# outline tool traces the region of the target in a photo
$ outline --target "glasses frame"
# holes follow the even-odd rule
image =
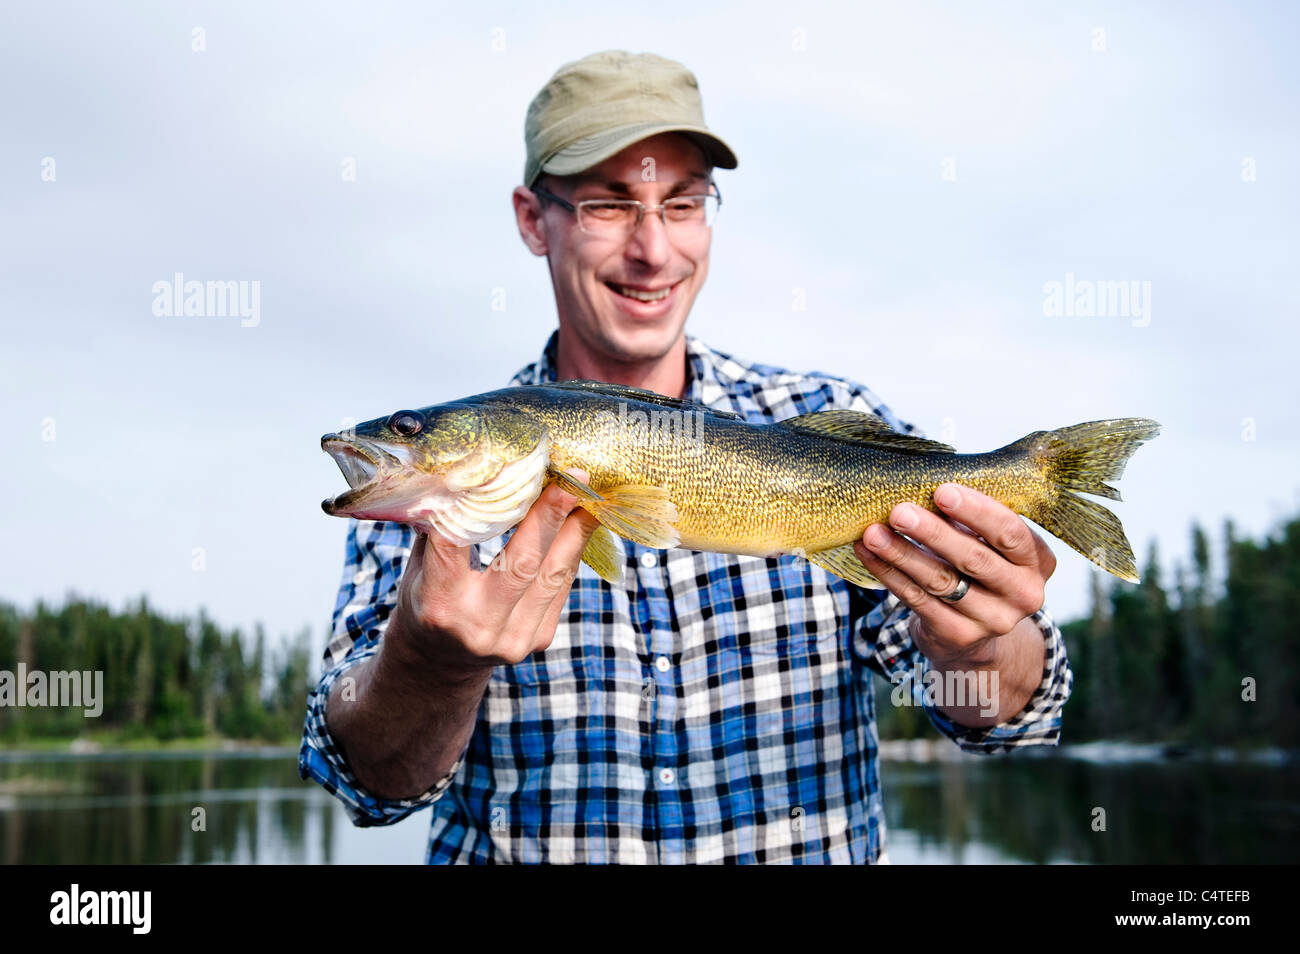
[[[718,207],[714,215],[714,220],[722,205],[722,197],[717,183],[710,178],[709,185],[715,191],[711,193],[670,196],[664,203],[656,205],[648,205],[637,200],[610,197],[582,200],[575,204],[558,196],[539,185],[534,185],[530,190],[535,194],[543,197],[574,214],[580,229],[584,234],[599,235],[604,233],[590,231],[583,226],[584,218],[580,211],[584,206],[591,205],[618,203],[630,206],[635,205],[637,209],[637,218],[635,224],[626,233],[626,237],[634,234],[641,226],[648,211],[657,213],[666,231],[671,233],[674,226],[670,226],[665,216],[666,205],[675,200],[690,198],[716,198]],[[712,228],[712,222],[705,227]]]

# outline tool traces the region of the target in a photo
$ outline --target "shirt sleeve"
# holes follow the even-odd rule
[[[910,696],[911,704],[923,707],[934,726],[965,751],[981,754],[991,754],[1024,745],[1058,745],[1064,705],[1071,693],[1073,678],[1061,632],[1045,607],[1030,617],[1042,632],[1046,644],[1042,678],[1027,704],[1018,714],[999,724],[980,728],[962,726],[943,715],[926,692],[931,664],[912,641],[908,625],[913,613],[891,593],[870,611],[855,622],[854,640],[856,653],[867,665]]]
[[[446,792],[462,766],[463,756],[430,789],[415,798],[394,800],[377,797],[358,782],[337,743],[331,738],[325,717],[327,700],[334,684],[356,665],[376,654],[396,598],[402,570],[414,541],[414,531],[402,525],[384,522],[350,520],[347,538],[345,564],[333,617],[332,637],[324,656],[323,673],[316,687],[309,693],[306,719],[299,760],[301,778],[312,778],[341,800],[355,826],[389,825],[438,800]]]
[[[1016,716],[996,725],[979,728],[963,726],[944,716],[926,692],[932,667],[910,637],[909,622],[914,613],[892,594],[884,591],[866,591],[853,587],[855,598],[851,601],[861,607],[853,622],[854,655],[897,687],[910,680],[911,703],[923,707],[933,725],[965,751],[987,755],[1025,745],[1058,745],[1064,705],[1072,691],[1073,679],[1062,634],[1045,606],[1030,617],[1042,632],[1046,647],[1042,678],[1026,706]],[[877,414],[898,432],[923,436],[919,429],[897,418],[865,388],[856,388],[848,406]]]

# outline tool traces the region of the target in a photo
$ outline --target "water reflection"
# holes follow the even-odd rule
[[[1014,758],[943,763],[883,762],[882,771],[891,860],[957,863],[1000,860],[1040,863],[1069,862],[1096,864],[1177,863],[1210,864],[1294,863],[1300,852],[1300,772],[1294,764],[1278,766],[1186,760],[1107,764],[1058,757]],[[1105,831],[1093,830],[1098,808],[1104,810]]]
[[[1227,764],[1189,760],[1101,764],[1077,759],[1014,757],[925,763],[886,760],[882,765],[890,860],[896,863],[1080,862],[1085,863],[1294,863],[1300,847],[1300,774],[1295,765]],[[0,755],[0,860],[4,863],[417,863],[423,859],[429,814],[420,812],[394,827],[355,829],[336,801],[318,786],[298,779],[295,751],[257,753],[88,757]],[[1106,831],[1092,830],[1097,808],[1105,809]],[[203,830],[195,831],[196,809],[203,809]]]
[[[296,751],[281,751],[255,755],[159,756],[67,758],[9,757],[0,763],[0,857],[7,863],[331,863],[337,861],[418,861],[424,845],[420,825],[401,826],[401,840],[387,839],[399,850],[375,857],[361,844],[348,859],[335,858],[336,826],[351,827],[335,801],[318,786],[302,783],[296,772]]]

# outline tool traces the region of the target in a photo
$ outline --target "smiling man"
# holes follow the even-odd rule
[[[517,189],[514,198],[521,235],[534,254],[547,255],[561,320],[561,375],[582,378],[598,372],[608,374],[614,364],[621,379],[672,372],[660,383],[671,396],[680,396],[684,384],[685,340],[681,330],[706,276],[712,221],[721,201],[710,175],[712,167],[701,148],[679,133],[662,133],[633,144],[586,173],[561,178],[547,174],[530,189]],[[541,206],[554,203],[572,216],[542,223]],[[656,197],[648,223],[638,197],[652,194]]]
[[[1055,743],[1072,679],[1061,636],[1041,604],[1055,561],[1043,541],[1012,511],[971,489],[949,484],[935,492],[940,515],[902,504],[855,546],[859,559],[888,589],[863,590],[802,560],[654,550],[624,541],[628,572],[615,586],[577,568],[596,522],[557,486],[548,487],[509,537],[462,549],[397,524],[353,521],[323,678],[310,700],[299,768],[343,800],[357,825],[386,824],[431,807],[430,862],[876,862],[884,859],[884,815],[880,792],[872,673],[914,686],[904,697],[924,706],[938,729],[968,751],[989,753],[1020,745]],[[517,226],[526,247],[548,261],[559,320],[539,359],[515,375],[514,385],[584,378],[651,389],[766,423],[833,407],[871,412],[902,433],[915,433],[860,383],[739,361],[685,334],[686,319],[704,282],[721,196],[712,172],[738,166],[732,150],[705,126],[696,79],[683,66],[656,56],[607,51],[561,67],[527,111],[525,183],[512,194]],[[969,699],[933,692],[934,679],[978,689]]]

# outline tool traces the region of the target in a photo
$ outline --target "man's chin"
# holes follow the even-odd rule
[[[670,353],[683,335],[685,320],[672,315],[650,321],[628,320],[624,316],[607,326],[606,343],[610,358],[627,363],[644,363],[658,360]]]

